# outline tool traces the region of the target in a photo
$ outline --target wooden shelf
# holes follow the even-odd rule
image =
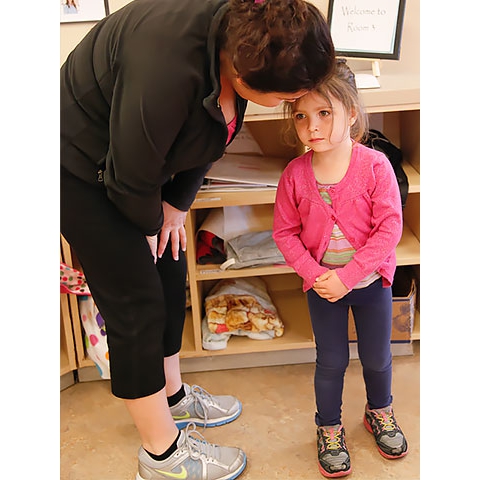
[[[231,336],[225,349],[217,350],[193,349],[191,315],[187,315],[188,319],[184,334],[184,342],[181,354],[181,358],[230,356],[291,351],[298,351],[304,349],[314,349],[315,345],[305,293],[301,289],[300,280],[295,274],[291,274],[291,278],[286,280],[272,277],[267,279],[269,293],[281,319],[284,324],[285,330],[283,335],[269,340],[256,340],[243,336]],[[420,336],[419,312],[416,310],[412,340],[419,340]]]
[[[273,204],[275,201],[276,189],[260,190],[262,189],[254,189],[256,190],[227,191],[216,192],[202,191],[198,193],[195,200],[192,205],[191,209],[197,209],[212,208],[228,206],[258,205],[261,204]]]
[[[62,304],[64,309],[68,310],[70,321],[70,331],[68,335],[71,339],[72,345],[76,359],[75,369],[95,366],[94,362],[88,358],[83,339],[83,332],[78,307],[77,296],[72,294],[62,294],[61,297]],[[64,263],[75,268],[79,267],[77,266],[69,245],[65,238],[61,235],[61,243],[62,259]]]
[[[220,270],[219,265],[209,264],[204,265],[197,265],[196,276],[197,281],[216,280],[227,278],[236,278],[258,276],[283,274],[295,272],[292,268],[285,265],[276,265],[260,267],[252,267],[235,270]]]
[[[387,73],[383,74],[379,77],[380,88],[372,89],[364,89],[360,90],[361,97],[368,113],[399,112],[409,110],[416,110],[420,109],[420,78],[418,73],[399,73],[392,74]],[[245,121],[277,120],[285,118],[282,105],[272,108],[263,107],[259,105],[249,102],[246,113]]]
[[[72,325],[73,321],[67,294],[60,294],[60,374],[61,376],[73,371],[77,368],[76,353]],[[70,248],[64,239],[61,236],[60,251],[60,261],[68,264]]]
[[[60,316],[60,375],[64,375],[76,369],[76,363],[75,350],[69,314],[67,317],[61,307]],[[64,298],[64,295],[60,296]]]
[[[215,208],[227,206],[239,206],[250,205],[271,204],[275,203],[276,189],[249,189],[230,191],[199,191],[191,207],[194,210],[210,208]],[[420,193],[420,173],[412,166],[410,162],[404,161],[402,165],[409,181],[409,193]]]
[[[401,164],[407,176],[409,184],[409,194],[414,193],[420,193],[420,174],[409,162],[405,161]]]
[[[380,88],[360,90],[361,96],[368,113],[375,113],[396,112],[420,109],[420,78],[418,73],[382,73],[379,78]]]
[[[234,270],[222,270],[218,264],[210,264],[200,265],[196,264],[195,277],[196,281],[218,280],[226,278],[234,278],[271,275],[287,274],[295,272],[292,268],[285,265],[277,265],[258,267],[252,267]],[[397,248],[397,264],[400,265],[420,264],[420,243],[409,227],[405,225],[401,240]]]
[[[420,242],[408,226],[409,225],[404,225],[402,237],[396,249],[397,263],[398,266],[411,265],[415,265],[420,263]]]
[[[182,348],[182,358],[187,358],[193,356],[209,356],[230,355],[299,349],[314,348],[314,343],[307,303],[304,294],[301,289],[301,281],[295,274],[290,272],[291,277],[269,278],[262,277],[268,286],[269,294],[285,327],[284,335],[267,340],[256,340],[241,336],[232,335],[228,342],[226,349],[218,350],[205,350],[201,348],[196,352],[191,348],[193,342],[189,341],[188,337],[193,329],[189,333],[188,321],[184,335],[184,341],[187,340],[187,348],[185,343]],[[191,320],[191,314],[187,315]]]

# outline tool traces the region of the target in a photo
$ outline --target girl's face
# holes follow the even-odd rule
[[[354,112],[348,114],[343,105],[339,100],[332,96],[329,101],[321,95],[315,92],[310,92],[296,101],[293,107],[292,117],[297,134],[301,142],[306,146],[316,152],[326,152],[337,148],[346,143],[351,143],[350,134],[350,128],[354,123],[356,119]]]

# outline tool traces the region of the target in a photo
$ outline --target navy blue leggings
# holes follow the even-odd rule
[[[316,363],[314,383],[317,411],[315,415],[315,421],[318,426],[341,424],[341,408],[345,372],[349,362],[348,311],[351,306],[354,317],[358,340],[358,353],[362,366],[368,404],[370,408],[383,408],[391,403],[392,358],[390,345],[392,322],[392,296],[391,287],[383,288],[381,278],[364,289],[353,290],[337,302],[332,303],[322,298],[312,289],[307,292],[308,303],[316,346]]]
[[[146,238],[139,229],[120,213],[108,198],[104,187],[86,183],[61,169],[61,231],[73,249],[81,264],[94,300],[105,322],[109,352],[112,393],[118,397],[132,399],[148,396],[165,387],[164,358],[180,352],[185,315],[185,304],[186,262],[185,255],[180,250],[178,262],[172,259],[170,244],[155,266]]]

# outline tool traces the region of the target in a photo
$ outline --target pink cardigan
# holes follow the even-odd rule
[[[284,170],[278,186],[274,211],[273,237],[288,264],[303,278],[303,291],[311,289],[316,278],[328,270],[319,264],[328,245],[335,221],[356,251],[351,261],[342,268],[337,269],[338,276],[348,289],[352,289],[359,281],[376,270],[382,277],[384,286],[391,286],[396,266],[395,249],[402,235],[402,210],[399,189],[392,166],[384,154],[355,142],[347,173],[341,181],[329,190],[332,201],[331,207],[322,199],[318,191],[311,163],[313,151],[308,152],[290,162]]]

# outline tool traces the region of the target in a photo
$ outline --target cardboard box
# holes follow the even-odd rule
[[[392,312],[392,330],[391,343],[410,343],[413,329],[415,312],[416,296],[416,287],[415,280],[407,272],[399,271],[396,274],[392,288],[393,297]],[[357,342],[357,336],[352,312],[350,309],[349,314],[349,342]]]

